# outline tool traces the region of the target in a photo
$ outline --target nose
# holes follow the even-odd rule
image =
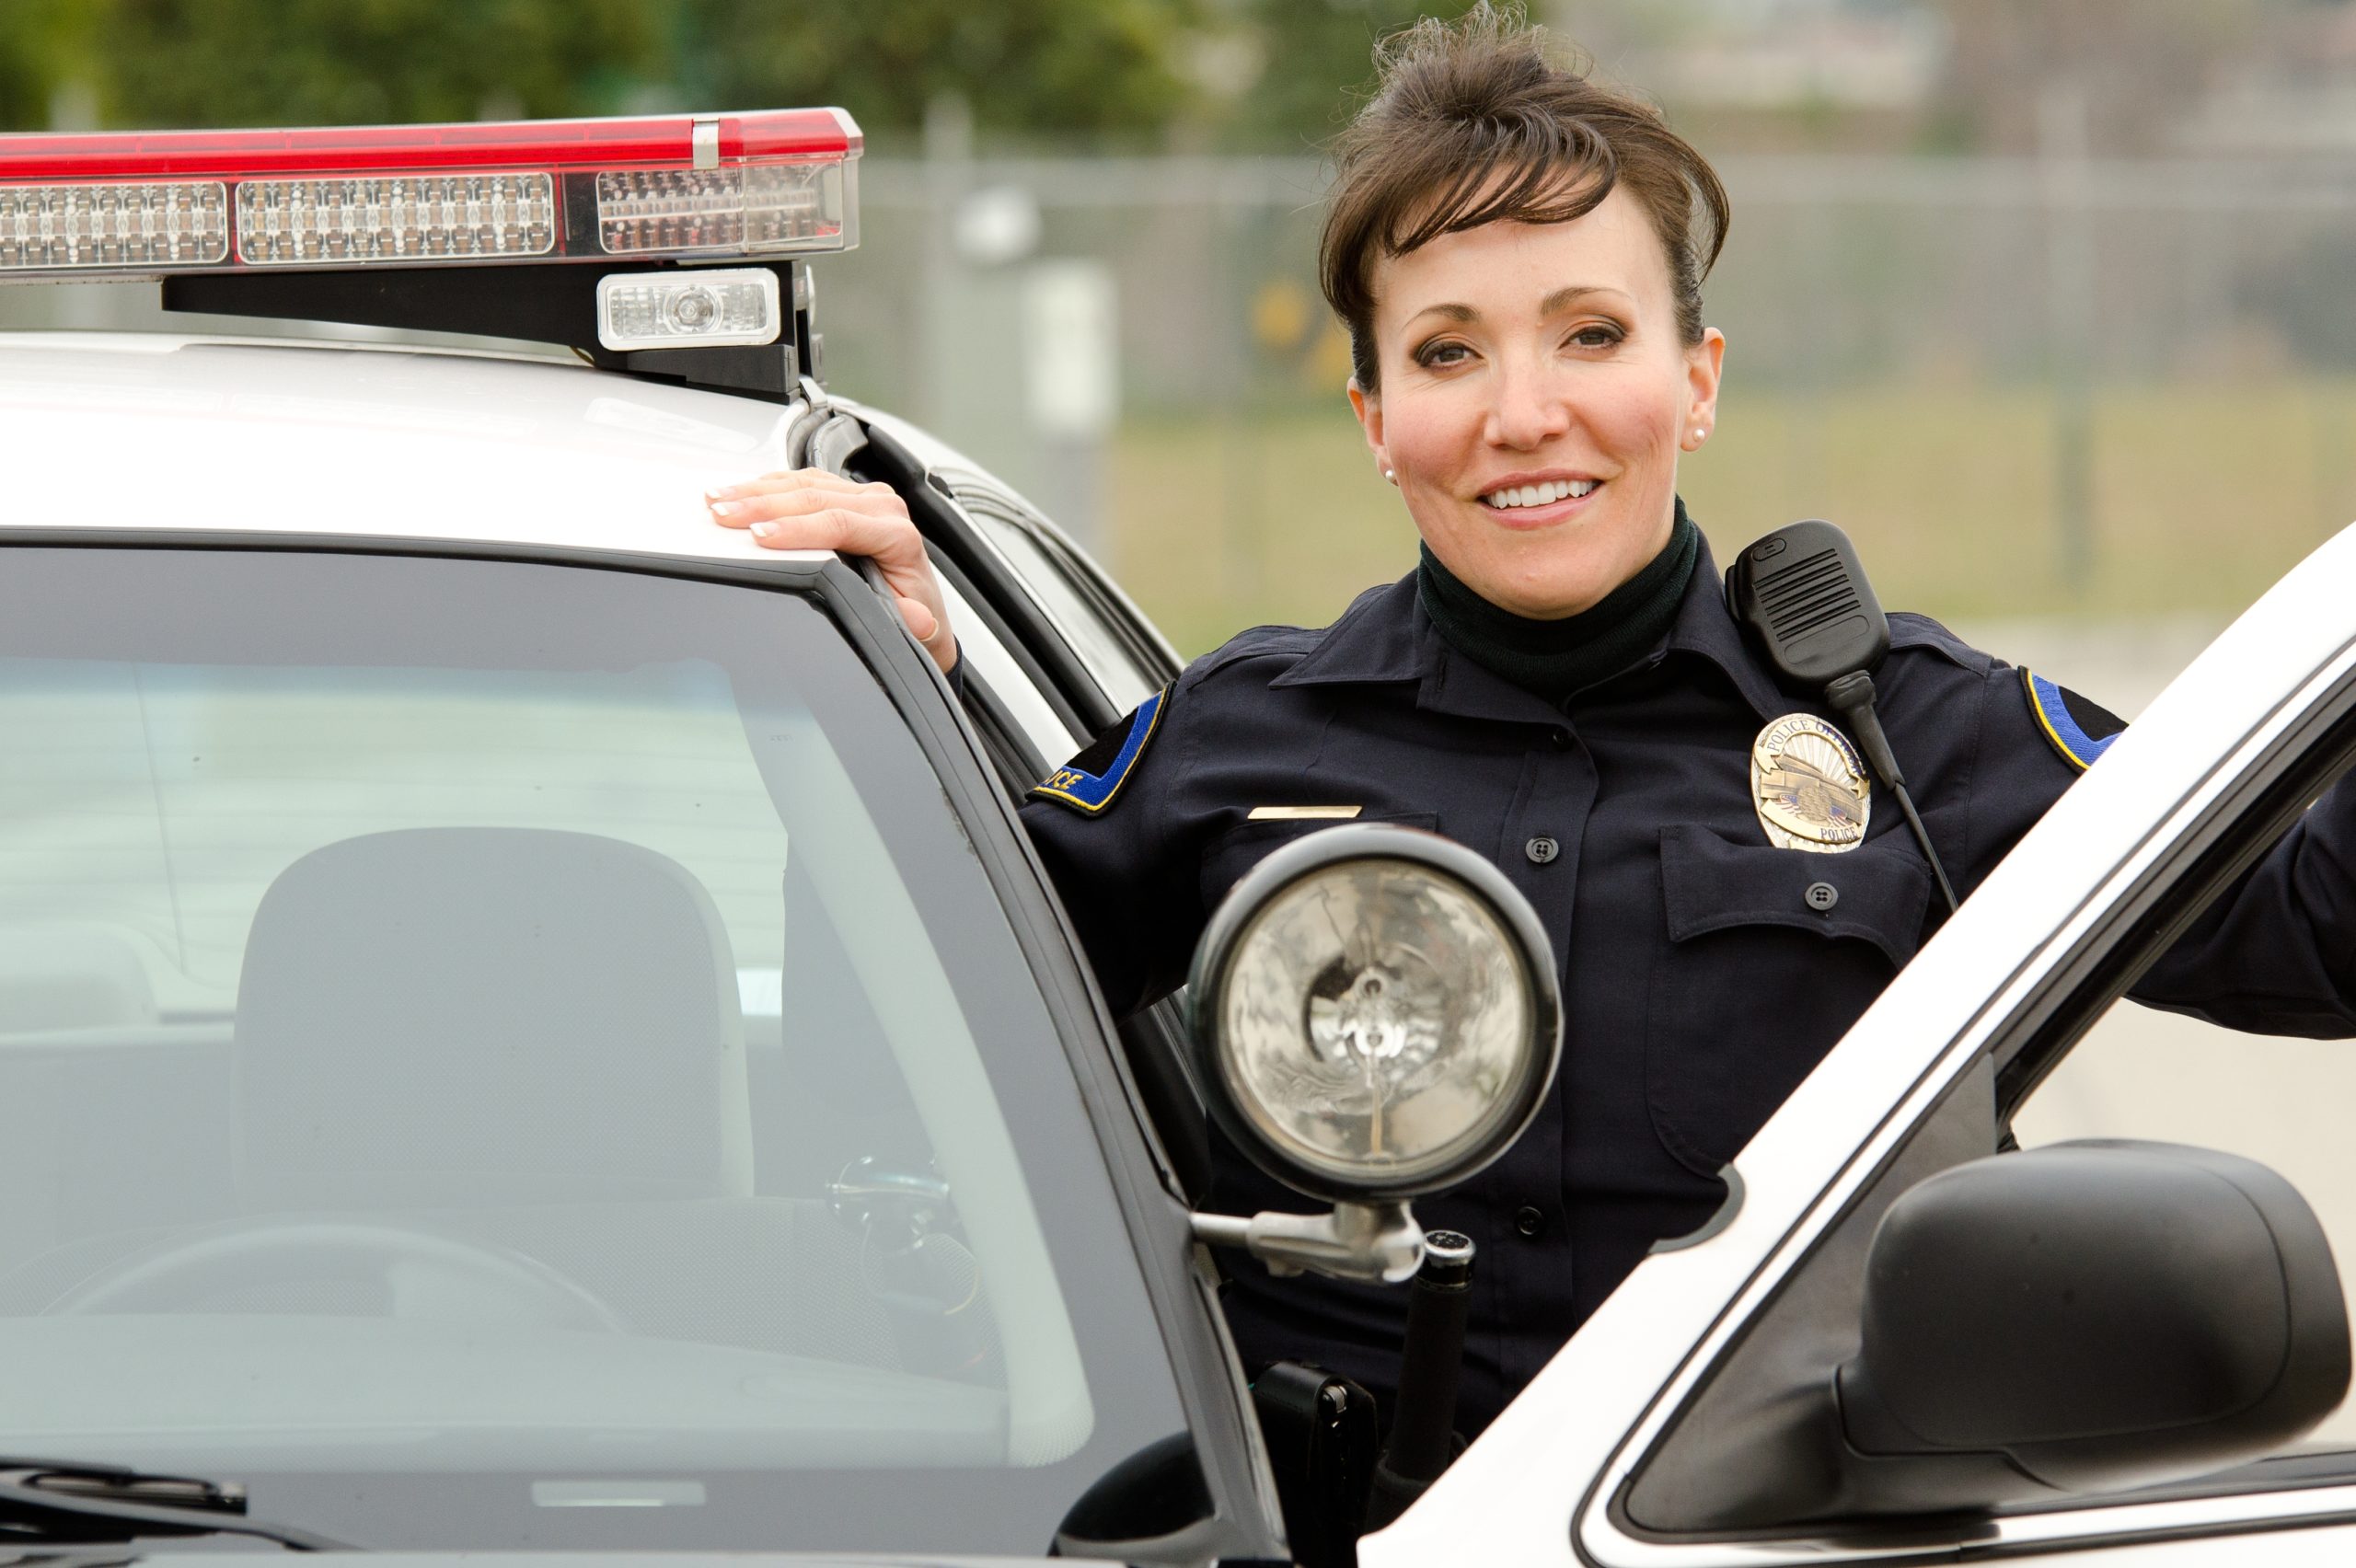
[[[1492,382],[1496,396],[1487,415],[1484,437],[1490,444],[1515,450],[1532,450],[1566,432],[1573,421],[1566,387],[1539,363],[1505,363]]]

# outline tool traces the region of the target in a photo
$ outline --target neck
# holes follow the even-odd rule
[[[1652,560],[1588,609],[1565,618],[1545,621],[1521,616],[1491,603],[1449,571],[1426,546],[1417,574],[1420,601],[1445,641],[1456,651],[1558,706],[1578,690],[1623,671],[1652,647],[1670,628],[1699,556],[1700,534],[1679,500],[1668,542]]]

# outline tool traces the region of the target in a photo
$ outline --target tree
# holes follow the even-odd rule
[[[1230,98],[1220,138],[1231,146],[1280,153],[1313,151],[1341,130],[1374,78],[1373,51],[1379,40],[1426,15],[1455,18],[1472,7],[1473,0],[1418,4],[1414,0],[1251,0],[1235,17],[1250,54],[1238,53],[1233,75],[1207,85]]]
[[[90,0],[84,9],[91,37],[105,44],[88,51],[102,110],[109,124],[131,126],[291,125],[473,120],[486,113],[550,116],[616,111],[641,82],[663,80],[669,64],[647,6],[637,0]]]
[[[37,130],[49,124],[53,93],[65,74],[65,63],[77,19],[67,0],[0,0],[0,129]]]
[[[612,113],[643,110],[842,104],[871,130],[913,129],[943,95],[963,98],[983,131],[1108,143],[1160,142],[1175,131],[1240,149],[1300,152],[1336,131],[1371,72],[1374,41],[1421,15],[1460,16],[1469,0],[0,0],[0,122],[44,126],[59,83],[87,85],[106,125],[126,127],[366,123]]]
[[[1205,19],[1200,0],[853,0],[833,5],[781,4],[777,0],[671,0],[683,82],[699,100],[745,108],[815,103],[841,104],[865,125],[907,128],[920,124],[931,101],[946,94],[964,98],[982,128],[1045,133],[1157,133],[1185,108],[1191,90],[1181,65],[1192,32]]]

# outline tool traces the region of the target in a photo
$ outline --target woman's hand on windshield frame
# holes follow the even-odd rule
[[[908,628],[945,674],[956,664],[957,651],[939,582],[905,502],[887,483],[856,481],[822,469],[806,468],[775,473],[706,492],[707,504],[720,525],[745,529],[765,548],[786,550],[825,549],[868,557],[875,562]]]

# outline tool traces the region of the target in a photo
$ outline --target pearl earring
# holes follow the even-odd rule
[[[1382,471],[1382,476],[1386,481],[1396,483],[1395,471],[1386,467]]]

